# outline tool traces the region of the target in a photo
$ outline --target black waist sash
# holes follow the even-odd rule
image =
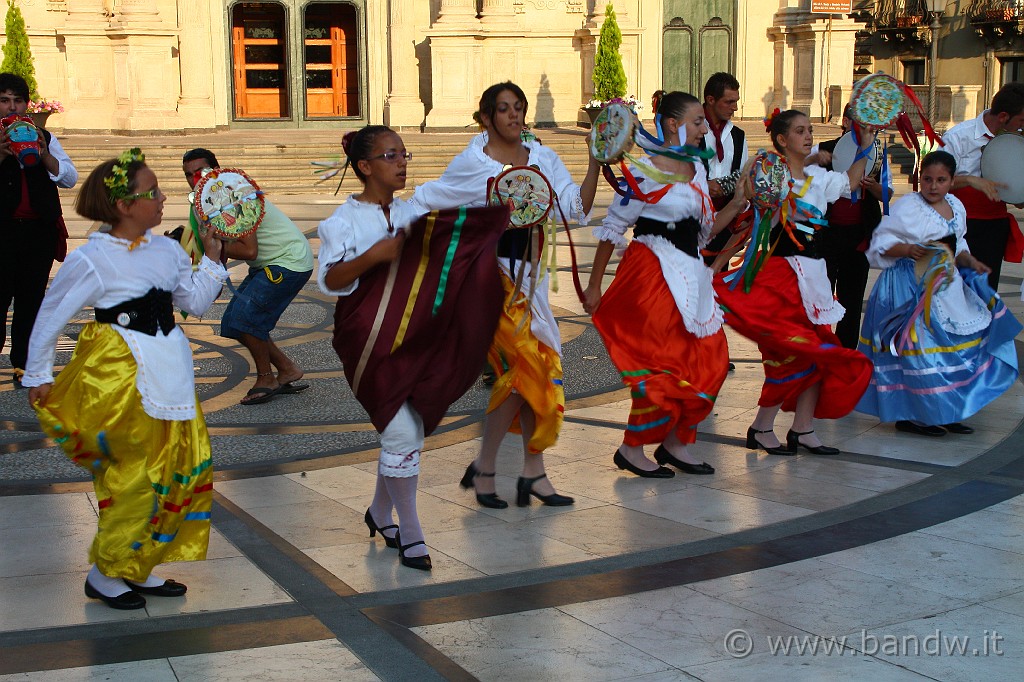
[[[639,217],[636,222],[633,232],[634,236],[651,235],[662,237],[670,242],[678,249],[694,258],[698,257],[698,238],[701,227],[700,223],[696,218],[690,217],[674,222],[663,222],[643,217]]]
[[[771,243],[778,242],[771,256],[781,257],[798,256],[815,259],[821,258],[817,251],[814,236],[794,227],[792,233],[796,240],[804,247],[802,251],[778,223],[773,227],[770,237]]]
[[[171,292],[152,288],[143,296],[122,303],[110,308],[95,308],[95,317],[97,322],[113,324],[155,337],[158,327],[166,335],[175,327]]]

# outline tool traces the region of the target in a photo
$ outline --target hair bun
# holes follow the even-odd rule
[[[359,131],[349,131],[343,136],[342,140],[342,144],[343,150],[348,157],[349,151],[352,143],[355,137]]]
[[[667,94],[665,90],[656,90],[652,96],[652,113],[657,114],[664,95]]]
[[[773,122],[780,113],[780,110],[777,106],[767,117],[762,120],[766,128],[766,132],[771,132],[771,127]]]

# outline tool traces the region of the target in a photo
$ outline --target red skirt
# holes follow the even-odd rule
[[[612,282],[593,317],[594,324],[601,335],[611,358],[631,392],[633,403],[624,441],[626,445],[661,444],[673,429],[683,443],[694,442],[697,425],[710,413],[728,371],[728,347],[723,329],[708,337],[699,338],[688,331],[665,280],[657,257],[643,244],[634,241],[628,248]]]
[[[771,407],[781,404],[784,411],[794,411],[798,396],[816,383],[821,383],[821,392],[814,413],[814,418],[833,419],[842,417],[852,411],[867,387],[872,375],[872,362],[859,351],[843,348],[829,325],[816,325],[809,320],[803,304],[796,275],[784,257],[770,257],[756,277],[749,293],[744,293],[742,283],[733,288],[724,282],[724,273],[715,277],[715,289],[725,314],[725,322],[747,338],[757,343],[762,356],[765,378],[758,406]]]

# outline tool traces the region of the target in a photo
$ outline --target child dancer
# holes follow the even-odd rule
[[[604,223],[593,232],[600,241],[586,294],[586,307],[634,398],[623,442],[612,459],[617,466],[645,478],[669,478],[675,474],[661,464],[670,464],[687,474],[704,475],[715,473],[713,467],[692,457],[686,446],[695,441],[697,424],[709,414],[728,370],[728,347],[722,325],[722,313],[715,301],[711,272],[698,253],[712,236],[728,225],[747,203],[742,188],[716,216],[711,203],[703,164],[651,154],[646,160],[662,177],[655,179],[649,169],[630,168],[645,194],[654,194],[669,184],[671,188],[654,204],[633,199],[624,206],[613,201]],[[655,97],[666,147],[691,146],[695,151],[707,129],[702,104],[690,94],[658,92]],[[603,299],[600,286],[613,249],[627,245],[623,233],[634,224],[633,238]],[[644,444],[659,443],[652,463],[643,453]]]
[[[787,161],[793,178],[787,198],[790,220],[777,222],[771,229],[770,242],[774,246],[747,292],[744,283],[728,284],[720,274],[715,281],[715,289],[725,310],[725,322],[756,343],[762,355],[765,374],[757,415],[747,433],[746,447],[778,455],[795,455],[800,446],[816,455],[835,455],[840,450],[823,445],[814,432],[812,418],[840,418],[851,411],[868,384],[872,369],[867,357],[855,350],[843,348],[830,326],[842,319],[845,310],[834,300],[824,261],[816,254],[814,233],[822,223],[827,205],[861,182],[866,160],[857,160],[846,174],[804,164],[814,142],[809,118],[800,111],[790,110],[775,114],[767,123],[774,147]],[[796,412],[784,448],[774,434],[774,421],[779,409]],[[864,136],[863,147],[874,143],[873,137]]]
[[[871,291],[859,347],[874,363],[873,379],[855,409],[895,423],[898,430],[930,436],[943,436],[947,433],[970,434],[974,429],[961,423],[1007,390],[1019,375],[1014,339],[1022,327],[986,281],[990,269],[971,254],[965,240],[967,211],[959,199],[949,193],[956,170],[955,157],[942,150],[925,155],[920,170],[921,190],[898,199],[874,233],[867,255],[872,266],[885,268]]]
[[[31,337],[28,366],[23,380],[45,432],[62,446],[72,460],[92,473],[99,510],[98,529],[90,550],[91,569],[85,583],[85,594],[116,609],[144,608],[146,595],[169,597],[185,595],[186,586],[151,574],[159,563],[206,559],[212,498],[212,471],[209,438],[195,393],[192,355],[188,339],[174,321],[173,305],[197,316],[205,313],[219,293],[228,274],[218,260],[222,244],[209,233],[202,239],[206,254],[195,274],[188,256],[175,241],[150,231],[160,224],[165,197],[139,149],[133,149],[94,168],[75,202],[78,214],[106,224],[80,248],[69,254],[47,293]],[[52,374],[57,336],[74,315],[87,306],[94,306],[96,319],[82,328],[72,359],[54,381]]]
[[[365,188],[351,197],[320,225],[319,284],[325,293],[339,297],[335,317],[334,345],[353,391],[382,436],[376,492],[364,519],[372,537],[379,531],[389,547],[398,547],[402,565],[423,571],[432,568],[416,507],[420,455],[425,436],[435,429],[448,407],[475,382],[495,328],[502,294],[494,261],[494,248],[509,217],[505,207],[432,214],[405,230],[418,214],[393,194],[405,187],[409,154],[400,137],[386,126],[369,126],[345,136],[343,144],[349,163]],[[399,525],[392,524],[392,510],[398,511]]]
[[[526,506],[534,495],[545,505],[562,506],[573,504],[573,498],[556,493],[545,473],[543,451],[556,443],[563,419],[564,401],[559,330],[547,297],[548,279],[544,277],[530,277],[540,255],[537,243],[529,244],[525,230],[509,230],[499,243],[498,253],[506,299],[488,359],[497,376],[492,392],[479,457],[468,466],[460,484],[465,488],[474,487],[479,505],[500,509],[508,504],[495,493],[494,476],[498,449],[505,434],[511,429],[522,432],[525,454],[522,472],[517,481],[517,505]],[[482,94],[477,118],[484,130],[455,158],[439,179],[419,186],[410,202],[421,212],[464,205],[481,206],[486,204],[487,180],[496,176],[507,166],[536,165],[551,183],[563,214],[584,225],[595,195],[600,167],[592,158],[583,185],[576,186],[558,155],[534,139],[525,140],[521,137],[528,105],[524,91],[511,81],[492,85]],[[513,300],[516,276],[525,268],[524,282],[536,281],[536,288],[527,283]]]

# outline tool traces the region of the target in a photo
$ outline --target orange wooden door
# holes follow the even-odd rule
[[[282,6],[271,3],[242,3],[234,7],[232,19],[232,55],[235,117],[241,119],[289,118],[287,40],[284,10]]]
[[[308,118],[359,116],[359,89],[357,17],[354,7],[345,3],[319,3],[306,6],[304,44],[306,96],[306,113]]]

